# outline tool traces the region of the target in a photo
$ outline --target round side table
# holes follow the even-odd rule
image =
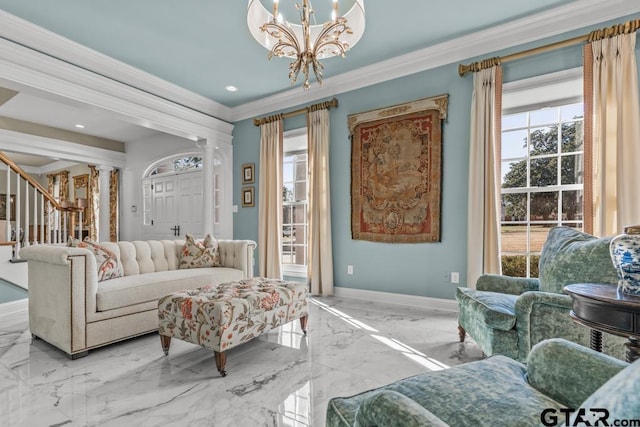
[[[573,304],[570,316],[578,323],[591,328],[591,348],[597,351],[602,351],[602,332],[608,333],[628,338],[626,345],[626,358],[629,364],[640,357],[640,297],[621,293],[614,284],[602,284],[585,283],[568,285],[563,290],[573,298]]]

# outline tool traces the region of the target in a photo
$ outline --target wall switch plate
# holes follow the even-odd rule
[[[451,275],[451,283],[459,283],[459,273],[457,272],[452,272]]]
[[[232,212],[237,213],[238,211],[238,205],[233,205],[232,208]]]
[[[353,275],[353,265],[348,265],[347,268],[347,274],[349,275]]]

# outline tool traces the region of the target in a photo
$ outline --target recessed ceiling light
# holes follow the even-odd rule
[[[238,91],[238,89],[237,87],[232,85],[227,85],[229,86],[225,86],[225,88],[227,91],[234,92]]]
[[[76,124],[75,127],[80,129],[84,129],[86,127],[82,124]]]

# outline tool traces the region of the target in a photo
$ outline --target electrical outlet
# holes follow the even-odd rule
[[[451,283],[455,283],[455,284],[459,283],[459,273],[457,272],[452,272],[451,275]]]
[[[347,274],[349,275],[353,275],[353,265],[348,265],[347,268]]]

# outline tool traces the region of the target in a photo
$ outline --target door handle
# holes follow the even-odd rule
[[[179,236],[180,234],[180,227],[181,226],[177,225],[174,227],[169,229],[172,230],[174,232],[174,236]]]

